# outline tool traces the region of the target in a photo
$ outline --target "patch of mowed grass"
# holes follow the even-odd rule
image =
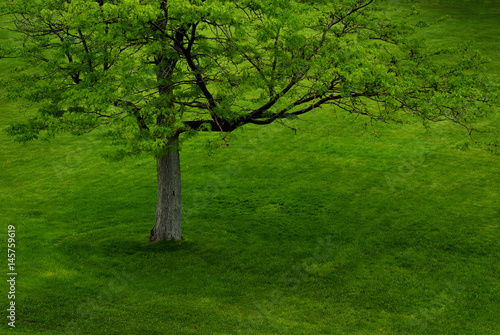
[[[485,72],[497,79],[500,75],[500,37],[498,33],[500,18],[500,7],[497,0],[464,0],[460,1],[446,0],[430,0],[418,2],[422,10],[420,17],[424,18],[429,21],[434,21],[444,16],[448,18],[438,24],[425,35],[425,39],[432,45],[443,46],[441,45],[454,46],[463,44],[472,43],[472,47],[481,50],[481,53],[490,59],[490,63],[485,66]]]
[[[463,130],[444,124],[431,125],[431,130],[409,125],[377,125],[377,137],[364,134],[363,121],[324,109],[292,124],[300,129],[297,134],[282,126],[246,127],[231,134],[231,147],[213,151],[207,150],[205,135],[186,140],[181,153],[184,203],[183,242],[147,243],[148,232],[153,226],[156,190],[155,162],[149,157],[137,157],[111,163],[99,157],[109,149],[99,144],[97,135],[57,138],[51,143],[17,144],[0,132],[0,206],[4,233],[10,223],[16,226],[17,241],[16,332],[23,334],[232,334],[236,333],[275,334],[499,334],[500,293],[498,157],[473,147],[465,152],[455,147],[467,139]],[[21,104],[3,101],[0,106],[0,128],[22,117]],[[1,60],[2,73],[9,68],[10,60]],[[5,319],[0,329],[8,329]],[[466,11],[471,2],[463,1]],[[6,295],[1,304],[7,307]]]

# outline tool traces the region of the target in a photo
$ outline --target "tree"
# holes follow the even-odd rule
[[[472,122],[487,115],[491,109],[494,87],[468,71],[480,68],[484,61],[479,54],[464,48],[454,63],[435,61],[447,50],[428,50],[413,31],[424,25],[411,15],[389,14],[373,0],[81,0],[16,0],[4,4],[4,11],[12,21],[3,28],[18,32],[19,44],[1,49],[1,57],[17,57],[27,64],[11,83],[11,97],[27,99],[37,106],[37,114],[6,129],[16,140],[22,142],[68,132],[78,135],[98,129],[106,129],[107,137],[121,148],[119,153],[149,152],[157,158],[157,200],[155,224],[150,234],[150,241],[181,240],[181,196],[179,146],[179,134],[210,131],[219,133],[221,142],[226,144],[226,134],[246,124],[265,125],[297,117],[329,103],[339,112],[354,113],[366,117],[368,122],[452,121],[465,127],[474,140]]]

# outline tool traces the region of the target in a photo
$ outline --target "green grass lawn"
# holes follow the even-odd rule
[[[100,157],[109,150],[98,143],[98,134],[79,137],[59,137],[51,143],[16,144],[0,131],[0,181],[1,255],[6,255],[8,225],[16,226],[16,329],[7,326],[8,286],[4,280],[0,334],[410,334],[500,334],[500,254],[499,157],[473,147],[458,150],[468,139],[464,130],[445,124],[433,124],[430,132],[419,126],[378,125],[376,138],[368,128],[363,136],[362,121],[324,111],[310,115],[299,123],[298,134],[278,125],[243,128],[232,134],[231,147],[210,152],[202,135],[185,141],[181,152],[184,214],[182,243],[148,243],[149,231],[153,226],[156,195],[156,166],[153,159],[145,156],[112,163]],[[424,17],[434,18],[446,13],[451,16],[449,23],[439,24],[429,36],[452,46],[470,36],[493,61],[486,69],[493,79],[499,76],[499,1],[428,1],[422,8]],[[22,116],[21,103],[7,102],[1,94],[0,129]],[[14,65],[11,60],[1,60],[0,73],[5,77]],[[5,258],[4,279],[8,271]]]

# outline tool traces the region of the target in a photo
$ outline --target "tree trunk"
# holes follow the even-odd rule
[[[169,140],[167,150],[164,156],[157,159],[157,197],[155,225],[151,231],[149,240],[150,242],[166,240],[173,240],[177,241],[182,240],[181,227],[181,184],[180,163],[178,145],[178,135]]]

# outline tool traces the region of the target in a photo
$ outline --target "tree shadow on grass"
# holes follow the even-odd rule
[[[197,243],[185,239],[181,241],[171,241],[149,242],[145,236],[139,238],[134,234],[129,234],[125,231],[118,231],[118,228],[113,232],[98,230],[94,230],[81,233],[75,233],[59,238],[52,243],[56,252],[60,252],[67,257],[78,259],[82,258],[107,259],[111,257],[117,260],[134,256],[145,257],[149,258],[156,254],[161,255],[173,253],[191,253],[198,248]]]

